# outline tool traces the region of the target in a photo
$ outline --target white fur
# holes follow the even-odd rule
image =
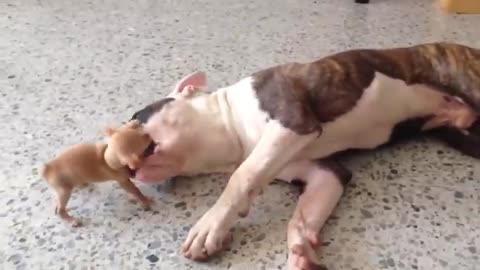
[[[186,256],[199,259],[207,257],[222,249],[222,242],[226,237],[238,214],[246,214],[254,197],[275,177],[287,181],[297,178],[305,180],[310,191],[297,211],[303,211],[311,216],[312,230],[317,230],[324,222],[336,204],[343,191],[335,176],[315,167],[309,160],[325,157],[335,152],[353,148],[372,148],[387,142],[395,125],[410,118],[425,116],[437,112],[446,101],[440,93],[421,85],[407,85],[402,81],[391,78],[380,73],[376,73],[373,81],[350,111],[323,125],[323,132],[318,138],[316,134],[299,135],[282,126],[278,120],[268,118],[267,113],[261,110],[253,86],[253,79],[249,77],[209,95],[177,100],[152,117],[145,126],[156,142],[168,149],[168,141],[176,137],[176,143],[186,160],[178,174],[188,175],[211,172],[233,172],[225,190],[215,204],[192,228],[183,246]],[[306,244],[298,230],[292,229],[289,237],[291,244]],[[321,195],[323,191],[326,197],[318,199],[317,203],[325,204],[316,210],[307,203]]]
[[[153,116],[145,126],[156,139],[169,140],[183,134],[191,135],[190,139],[186,138],[181,139],[186,143],[194,139],[194,145],[188,149],[188,158],[181,173],[187,175],[214,172],[233,172],[251,153],[258,143],[265,130],[268,120],[268,114],[261,110],[255,91],[252,86],[253,80],[250,76],[239,82],[208,95],[202,95],[187,99],[180,99]],[[391,78],[380,73],[376,73],[375,78],[352,110],[330,122],[323,125],[323,131],[320,137],[311,143],[298,155],[296,159],[316,159],[324,157],[336,152],[351,148],[373,148],[388,141],[395,124],[412,117],[427,115],[439,110],[444,100],[440,93],[429,88],[419,85],[408,86],[403,81]],[[180,122],[169,129],[165,122],[179,121],[182,119],[186,123]]]
[[[318,240],[318,233],[332,212],[335,208],[343,193],[343,187],[335,174],[328,170],[319,167],[317,163],[306,161],[294,162],[280,175],[290,180],[294,177],[299,177],[308,183],[305,186],[304,191],[300,196],[294,213],[288,225],[288,246],[289,250],[288,269],[301,269],[299,265],[301,256],[305,258],[309,261],[317,264],[321,263],[310,240],[308,235],[313,236]],[[295,246],[301,247],[305,254],[300,255],[293,252]]]
[[[254,148],[262,135],[267,122],[268,117],[267,113],[261,110],[255,91],[252,85],[253,81],[252,77],[248,77],[227,88],[226,96],[229,104],[232,117],[232,124],[243,148],[243,157],[246,158]]]
[[[247,214],[252,201],[261,191],[270,182],[276,177],[283,167],[287,165],[296,155],[298,152],[315,139],[316,134],[299,135],[291,130],[284,127],[276,120],[271,120],[265,126],[260,138],[254,148],[248,156],[232,174],[225,189],[217,201],[197,223],[193,226],[188,235],[183,248],[186,254],[195,258],[203,258],[207,255],[216,253],[222,248],[221,244],[227,235],[230,228],[238,215],[243,216]]]
[[[299,159],[315,159],[324,157],[336,152],[352,148],[365,149],[374,148],[387,142],[395,125],[400,122],[413,117],[426,116],[438,110],[444,101],[443,97],[440,93],[422,85],[407,85],[401,80],[391,78],[381,73],[376,73],[371,85],[367,88],[355,107],[350,111],[331,122],[324,124],[322,136],[307,146]],[[249,154],[258,142],[267,122],[268,115],[259,109],[259,102],[252,87],[252,78],[248,77],[228,88],[228,98],[233,117],[233,123],[241,142],[245,157]]]
[[[365,89],[363,94],[355,107],[350,111],[331,122],[324,125],[324,130],[322,135],[311,145],[304,152],[304,157],[308,159],[324,157],[336,152],[351,148],[362,149],[369,149],[374,148],[385,143],[389,140],[394,126],[400,122],[410,118],[430,115],[437,111],[445,101],[443,97],[440,93],[421,85],[407,85],[402,80],[394,79],[380,73],[376,73],[374,79],[369,87]]]

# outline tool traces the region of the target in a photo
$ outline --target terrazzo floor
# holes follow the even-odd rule
[[[227,175],[209,175],[192,178],[181,178],[159,185],[139,185],[142,190],[156,201],[153,211],[142,211],[112,182],[77,191],[70,203],[71,213],[85,220],[86,227],[71,229],[54,216],[51,193],[37,172],[41,164],[64,147],[78,142],[102,139],[101,127],[127,120],[134,111],[167,93],[183,75],[199,69],[208,71],[211,90],[229,84],[260,68],[289,61],[307,61],[346,48],[399,46],[431,41],[444,40],[480,47],[480,16],[447,15],[434,6],[434,1],[418,0],[372,0],[370,5],[358,5],[348,0],[246,1],[224,0],[135,0],[70,1],[54,0],[0,0],[0,116],[2,120],[0,138],[0,269],[286,269],[286,223],[293,211],[298,190],[283,183],[274,183],[255,203],[250,215],[236,224],[231,249],[205,263],[196,263],[182,257],[178,250],[190,226],[213,204],[225,185]],[[354,171],[354,179],[337,209],[322,232],[321,258],[328,269],[441,269],[480,270],[480,162],[464,156],[433,141],[421,138],[398,146],[353,156],[344,162]]]

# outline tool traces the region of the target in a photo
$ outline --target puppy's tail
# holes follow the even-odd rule
[[[52,166],[50,163],[45,163],[47,164],[44,164],[41,170],[41,175],[44,179],[48,181],[50,174],[51,174]]]

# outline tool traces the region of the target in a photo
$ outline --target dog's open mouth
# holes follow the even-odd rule
[[[143,154],[143,158],[145,158],[153,154],[154,150],[156,146],[157,145],[153,142],[151,142],[147,148],[145,150]],[[136,168],[135,170],[128,168],[129,174],[130,177],[134,178],[136,174]]]

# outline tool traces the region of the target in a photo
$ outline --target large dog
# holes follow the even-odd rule
[[[201,72],[194,73],[181,80],[169,96],[147,106],[132,117],[142,122],[156,145],[153,154],[147,157],[145,165],[136,172],[136,178],[143,181],[155,181],[179,175],[215,172],[232,172],[231,176],[225,189],[217,201],[191,229],[182,247],[185,257],[201,260],[221,250],[229,236],[229,230],[238,216],[246,216],[253,199],[274,179],[289,181],[300,179],[305,185],[297,206],[288,226],[289,269],[313,269],[318,262],[314,252],[318,233],[341,197],[345,184],[351,177],[351,173],[332,158],[334,154],[351,149],[372,149],[391,141],[400,135],[411,135],[434,131],[435,135],[466,154],[479,158],[480,152],[472,144],[478,145],[479,139],[471,130],[480,111],[480,50],[457,44],[445,43],[431,43],[403,48],[350,50],[334,54],[311,63],[291,63],[262,70],[232,85],[207,94],[196,90],[206,86],[206,75]]]

